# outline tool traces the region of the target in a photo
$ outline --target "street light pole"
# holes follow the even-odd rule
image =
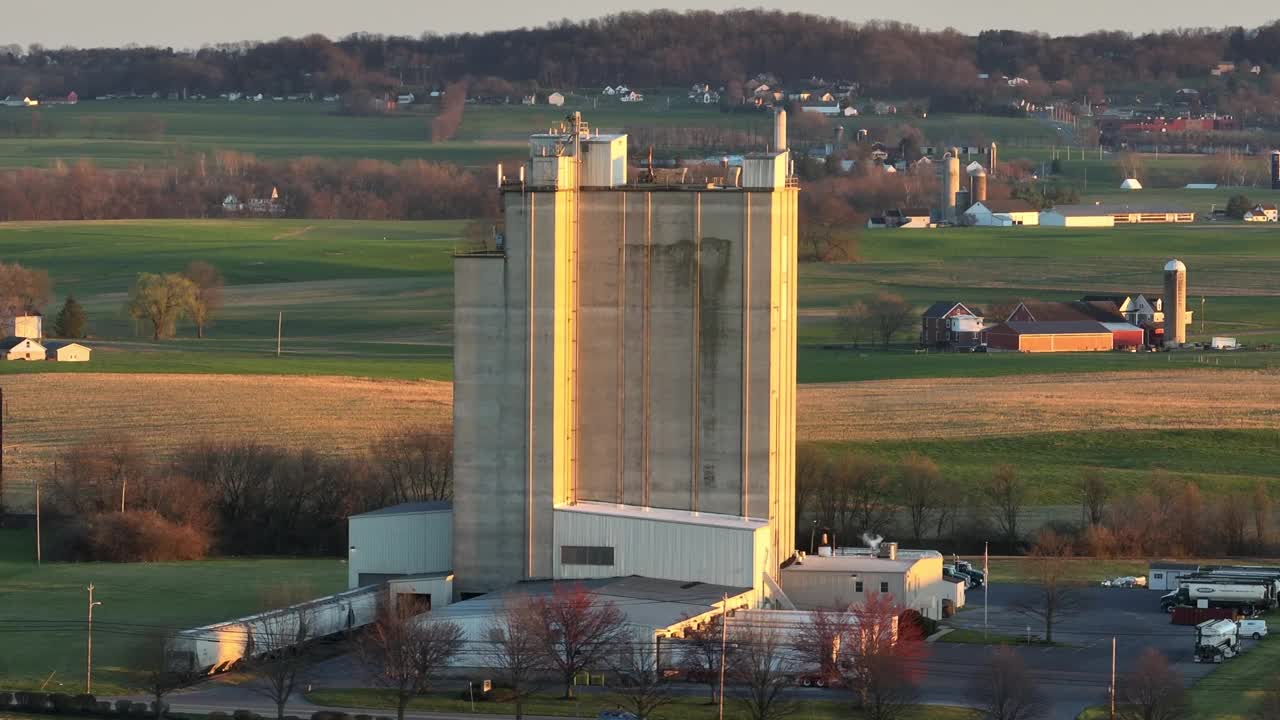
[[[101,605],[101,602],[93,600],[94,585],[91,583],[87,588],[89,596],[88,607],[87,644],[86,689],[86,694],[91,694],[92,690],[92,636],[93,608],[97,605]]]
[[[726,593],[723,598],[722,611],[722,643],[720,663],[719,714],[719,720],[724,720],[724,698],[727,648],[728,597]]]

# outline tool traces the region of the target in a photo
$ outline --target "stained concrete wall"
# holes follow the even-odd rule
[[[794,529],[795,234],[797,189],[628,189],[506,192],[506,255],[502,260],[460,258],[456,292],[455,429],[456,587],[460,593],[482,591],[527,577],[550,577],[552,570],[554,505],[589,500],[770,519],[772,575],[790,553]]]

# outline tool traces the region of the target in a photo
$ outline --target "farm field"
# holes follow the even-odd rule
[[[744,130],[768,142],[772,120],[764,113],[721,113],[716,106],[689,105],[683,90],[673,94],[648,94],[646,102],[629,105],[592,94],[588,95],[570,95],[565,107],[509,105],[469,105],[455,140],[430,143],[430,123],[435,109],[420,104],[383,116],[341,116],[335,104],[316,102],[229,102],[218,100],[175,102],[143,100],[86,101],[74,106],[48,106],[35,110],[0,107],[0,124],[39,122],[45,135],[0,138],[0,167],[41,166],[86,159],[107,167],[172,161],[195,152],[234,150],[272,160],[311,156],[344,159],[367,158],[395,162],[420,159],[452,162],[468,166],[490,168],[495,163],[525,155],[528,132],[560,122],[569,111],[581,110],[592,126],[610,131],[648,127],[721,128]],[[1055,139],[1052,129],[1038,120],[940,114],[925,118],[889,116],[848,118],[844,123],[851,129],[911,124],[941,142],[959,142],[979,137],[1017,145],[1046,145]],[[147,133],[142,119],[164,131]]]
[[[254,436],[264,443],[291,448],[311,448],[324,454],[362,454],[373,440],[390,431],[449,420],[452,410],[452,386],[448,383],[325,377],[274,377],[257,375],[125,374],[86,373],[13,375],[4,381],[6,411],[5,500],[11,507],[31,508],[33,483],[60,450],[103,434],[125,433],[133,437],[146,449],[162,459],[182,445],[201,438],[232,439]],[[68,425],[50,408],[73,406],[81,421]]]
[[[47,692],[82,692],[84,680],[86,588],[91,582],[102,605],[94,611],[94,692],[105,695],[138,690],[141,678],[131,675],[124,668],[138,650],[148,631],[163,628],[185,629],[261,611],[266,593],[284,582],[318,596],[346,588],[346,568],[338,559],[242,559],[176,563],[123,564],[93,563],[48,563],[37,568],[32,531],[0,529],[0,634],[3,638],[3,662],[0,666],[0,685],[7,689],[39,687],[48,678]]]

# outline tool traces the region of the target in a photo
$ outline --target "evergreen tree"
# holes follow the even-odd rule
[[[68,295],[67,299],[55,318],[53,330],[54,335],[61,338],[84,338],[87,330],[87,317],[82,306],[72,295]]]

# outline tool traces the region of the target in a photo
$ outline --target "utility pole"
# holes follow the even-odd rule
[[[719,720],[724,720],[724,700],[726,668],[727,648],[727,634],[728,612],[727,602],[728,598],[727,593],[723,595],[722,610],[722,645],[720,663],[719,716]]]
[[[120,503],[120,513],[126,513],[126,500],[127,480],[127,476],[122,478],[122,481]]]
[[[36,542],[37,564],[39,567],[42,563],[41,521],[41,506],[40,483],[38,474],[35,480],[35,520]],[[55,461],[55,478],[57,475],[57,466]]]
[[[281,310],[278,314],[277,345],[276,354],[277,358],[281,356],[282,336],[282,321],[283,313]]]
[[[100,601],[95,602],[93,599],[94,586],[92,583],[87,587],[89,597],[88,608],[87,643],[86,691],[86,694],[91,694],[92,690],[92,638],[93,608],[97,605],[101,605]]]
[[[1113,635],[1112,648],[1111,681],[1110,684],[1110,720],[1116,720],[1116,639]]]

